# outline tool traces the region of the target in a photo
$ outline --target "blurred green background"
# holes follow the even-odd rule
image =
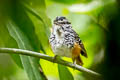
[[[114,75],[112,75],[115,73],[119,75],[120,74],[113,70],[113,74],[110,74],[112,78],[108,77],[107,78],[109,72],[108,67],[109,67],[110,71],[113,67],[114,68],[119,71],[117,66],[117,68],[113,66],[110,68],[109,66],[111,65],[117,65],[113,63],[115,62],[115,61],[110,64],[111,62],[110,61],[114,58],[110,57],[113,56],[112,51],[109,50],[114,48],[110,48],[108,47],[113,46],[109,44],[116,42],[117,46],[115,45],[116,49],[120,49],[119,32],[119,22],[120,24],[119,15],[119,8],[120,4],[119,0],[0,0],[0,47],[15,48],[25,49],[40,52],[46,54],[50,56],[54,56],[54,55],[51,50],[49,44],[48,39],[50,35],[50,28],[51,30],[53,20],[58,16],[64,16],[68,18],[68,19],[72,24],[73,29],[78,33],[84,44],[88,55],[88,58],[86,58],[82,57],[84,63],[83,67],[88,68],[92,70],[100,73],[104,75],[104,79],[109,80],[113,80]],[[44,80],[44,78],[39,72],[39,66],[40,66],[44,74],[48,79],[49,80],[101,80],[101,79],[94,77],[92,77],[76,70],[74,70],[68,67],[54,63],[41,59],[40,60],[36,58],[26,56],[3,54],[0,54],[0,80]],[[72,60],[68,58],[63,58],[67,61],[73,62],[72,61]],[[110,39],[113,39],[114,36],[114,39],[112,43]],[[110,52],[111,52],[112,55],[106,54]],[[116,50],[116,53],[120,52]],[[115,54],[119,56],[116,57],[120,56],[119,55],[120,54]]]

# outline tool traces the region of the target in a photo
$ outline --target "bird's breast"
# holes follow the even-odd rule
[[[57,44],[55,45],[53,50],[55,55],[63,56],[68,57],[72,57],[72,52],[70,48],[66,45],[65,45],[63,40],[61,40],[57,41]]]

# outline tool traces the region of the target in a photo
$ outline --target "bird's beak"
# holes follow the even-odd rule
[[[55,19],[54,24],[58,25],[57,21]]]

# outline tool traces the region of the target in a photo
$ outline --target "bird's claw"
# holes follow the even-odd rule
[[[55,63],[58,55],[55,55],[53,58],[53,63]]]

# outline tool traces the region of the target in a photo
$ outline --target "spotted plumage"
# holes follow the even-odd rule
[[[83,56],[87,57],[87,54],[83,44],[81,40],[80,39],[80,38],[77,33],[73,30],[70,22],[64,17],[56,17],[56,19],[54,21],[54,26],[53,24],[51,35],[49,41],[52,49],[55,55],[63,56],[72,58],[73,60],[73,62],[75,62],[80,65],[84,64],[83,63],[80,57],[80,52]]]

